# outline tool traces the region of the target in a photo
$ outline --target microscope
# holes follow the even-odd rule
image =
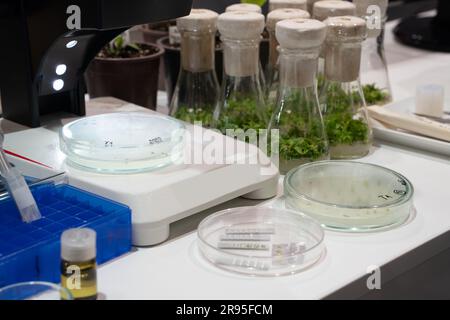
[[[30,127],[40,127],[40,115],[63,111],[81,116],[85,115],[84,84],[83,75],[90,62],[105,44],[126,30],[135,25],[172,19],[189,14],[193,0],[167,0],[163,1],[153,0],[0,0],[0,34],[3,44],[0,53],[0,85],[3,114],[5,119]]]

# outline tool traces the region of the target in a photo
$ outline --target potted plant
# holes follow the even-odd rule
[[[158,75],[161,56],[164,54],[164,49],[154,44],[128,43],[122,35],[115,39],[101,50],[97,56],[91,63],[86,72],[86,79],[88,92],[92,98],[106,96],[112,96],[151,109],[155,110],[156,106],[158,86]]]
[[[169,36],[169,28],[176,25],[176,20],[167,20],[169,21],[164,21],[145,25],[143,26],[142,31],[143,38],[145,43],[156,43],[159,39],[164,37]]]

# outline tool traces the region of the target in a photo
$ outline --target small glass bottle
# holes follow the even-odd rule
[[[86,229],[70,229],[65,231],[61,237],[61,286],[66,289],[69,290],[75,300],[97,300],[96,243],[96,233],[94,230],[85,228]]]
[[[387,19],[386,15],[388,3],[388,0],[353,0],[356,7],[358,16],[366,20],[368,33],[367,38],[363,43],[362,47],[361,70],[361,81],[366,102],[369,105],[383,105],[392,101],[392,94],[384,48],[384,34],[385,24]]]
[[[369,123],[365,101],[359,79],[362,43],[366,36],[366,22],[361,18],[350,16],[328,18],[325,22],[327,26],[327,36],[324,47],[325,59],[325,81],[320,95],[321,109],[323,113],[327,134],[330,144],[331,158],[336,159],[350,159],[363,157],[368,154],[372,143],[372,132]]]
[[[281,174],[285,174],[292,169],[308,162],[329,159],[329,145],[319,105],[316,82],[316,76],[319,53],[326,36],[326,25],[320,21],[309,19],[293,19],[279,22],[276,26],[276,35],[280,45],[280,83],[277,102],[277,108],[272,117],[269,129],[279,129],[279,151],[272,150],[272,157],[277,157],[279,161]]]
[[[307,1],[305,0],[269,0],[269,13],[275,10],[280,9],[288,9],[286,8],[296,9],[307,10]]]
[[[212,11],[203,9],[192,9],[190,15],[177,19],[177,27],[181,35],[181,69],[170,107],[171,115],[181,120],[192,123],[197,122],[202,122],[203,127],[210,127],[212,123],[214,111],[219,99],[220,89],[215,70],[215,38],[218,14]]]
[[[274,108],[278,91],[279,81],[279,73],[278,60],[279,56],[278,49],[279,44],[276,35],[276,24],[282,20],[302,18],[307,19],[311,16],[309,14],[306,10],[291,8],[285,9],[276,9],[270,12],[267,17],[266,27],[269,33],[269,60],[267,68],[267,78],[266,82],[267,86],[267,91],[266,95],[268,108]]]
[[[356,13],[356,8],[354,4],[350,2],[339,0],[325,0],[313,3],[313,11],[312,18],[321,21],[325,21],[328,17],[343,16],[354,16]],[[319,57],[318,70],[318,76],[317,74],[318,82],[318,89],[320,93],[322,87],[324,79],[324,67],[325,63],[324,58],[324,54],[323,49]]]
[[[221,99],[214,114],[215,126],[225,134],[227,129],[241,129],[245,131],[249,129],[266,129],[268,120],[267,112],[264,101],[263,90],[260,81],[259,47],[261,39],[261,34],[264,28],[264,16],[259,13],[240,11],[222,13],[218,20],[218,28],[220,32],[224,50],[224,77],[222,82]]]

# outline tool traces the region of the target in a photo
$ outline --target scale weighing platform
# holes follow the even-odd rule
[[[1,119],[1,125],[6,134],[5,148],[9,153],[13,162],[19,158],[34,167],[42,167],[55,173],[65,172],[70,184],[79,188],[127,205],[132,209],[133,235],[133,244],[137,246],[149,246],[164,242],[169,236],[171,223],[195,214],[222,203],[241,196],[251,199],[269,199],[277,194],[279,174],[277,169],[256,146],[243,143],[215,132],[186,124],[181,131],[177,131],[168,117],[161,116],[161,129],[174,129],[178,134],[184,130],[187,134],[183,144],[178,144],[180,136],[176,133],[170,136],[169,146],[176,151],[176,156],[164,154],[165,137],[154,141],[158,148],[157,155],[163,154],[167,157],[155,157],[152,168],[143,169],[137,160],[125,165],[117,171],[117,167],[95,170],[95,163],[78,161],[73,156],[69,162],[66,155],[74,150],[79,154],[88,149],[99,158],[111,159],[114,155],[102,155],[99,150],[92,146],[73,148],[73,144],[61,144],[65,153],[60,149],[60,131],[63,126],[77,119],[70,115],[59,115],[58,119],[45,119],[43,128],[29,129]],[[87,112],[88,116],[112,113],[133,113],[138,112],[156,116],[151,110],[110,98],[102,98],[88,101]],[[225,152],[218,158],[223,161],[213,162],[203,161],[202,154],[214,154],[212,143],[219,141]],[[100,117],[99,123],[88,123],[84,132],[87,137],[94,130],[103,130],[115,131],[102,125]],[[139,119],[131,119],[136,122],[137,131],[152,130],[139,123]],[[140,158],[139,149],[130,149],[129,154],[136,159]],[[102,141],[97,147],[105,147],[105,143],[111,145],[117,142],[116,141]],[[137,146],[140,140],[136,137],[130,137]],[[169,155],[173,163],[168,163]],[[70,133],[62,136],[71,137]]]

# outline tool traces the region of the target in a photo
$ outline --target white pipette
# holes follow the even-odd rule
[[[4,134],[0,130],[0,172],[2,180],[10,195],[14,200],[24,222],[29,223],[40,219],[41,215],[34,198],[22,174],[15,168],[10,165],[3,150]]]

